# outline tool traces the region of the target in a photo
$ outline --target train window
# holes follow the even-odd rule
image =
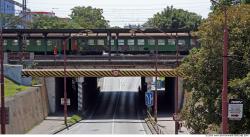
[[[153,39],[149,39],[148,42],[149,45],[155,45],[155,40]]]
[[[18,44],[18,40],[13,40],[13,41],[12,45],[17,46]]]
[[[118,45],[125,45],[124,39],[118,39]]]
[[[138,39],[138,45],[145,45],[145,40],[143,39]]]
[[[134,39],[129,39],[127,40],[128,44],[129,45],[135,45],[135,43]]]
[[[6,46],[7,44],[7,40],[4,40],[3,45]]]
[[[37,46],[41,46],[41,40],[36,40],[36,44]]]
[[[196,46],[196,39],[191,39],[191,46]]]
[[[171,45],[175,45],[175,39],[168,39],[168,44]]]
[[[158,45],[165,45],[165,40],[163,39],[158,39]]]
[[[115,40],[112,39],[111,41],[111,45],[115,45],[114,42],[115,44]]]
[[[97,45],[105,45],[104,42],[104,40],[102,39],[98,39],[97,41]]]
[[[52,41],[50,40],[48,40],[47,44],[49,45],[47,46],[52,46]]]
[[[89,39],[88,41],[88,45],[95,45],[94,40],[95,39]]]
[[[26,40],[26,45],[30,45],[30,40]]]
[[[179,39],[178,41],[178,45],[183,46],[185,45],[185,40],[183,39]]]

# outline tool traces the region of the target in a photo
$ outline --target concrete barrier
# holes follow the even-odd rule
[[[48,99],[46,91],[44,86],[39,86],[35,87],[32,87],[23,92],[21,92],[12,97],[7,97],[6,100],[6,107],[9,107],[9,123],[6,127],[6,133],[9,134],[23,134],[27,132],[31,129],[36,125],[43,121],[47,116],[49,112],[48,105]]]

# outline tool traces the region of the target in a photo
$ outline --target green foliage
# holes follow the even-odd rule
[[[5,81],[5,87],[4,85],[5,89],[5,96],[7,97],[14,96],[16,93],[26,90],[28,87],[15,84],[15,83],[10,80],[6,78],[4,79]]]
[[[239,98],[244,100],[243,113],[244,111],[243,119],[239,121],[230,121],[230,129],[231,133],[238,133],[245,134],[250,133],[250,108],[249,110],[250,102],[250,73],[248,73],[248,74],[245,78],[241,79],[235,79],[231,81],[230,81],[229,85],[232,90],[231,91],[230,96],[235,98]]]
[[[81,117],[77,115],[73,115],[68,121],[68,123],[73,124],[79,122],[82,118]]]
[[[103,11],[100,9],[98,9],[90,7],[74,7],[70,16],[72,18],[64,18],[52,17],[41,15],[38,16],[33,18],[32,27],[32,28],[37,29],[81,29],[105,28],[109,26],[108,24],[109,22],[105,20],[102,14],[103,14]]]
[[[43,15],[39,15],[33,18],[32,27],[34,29],[55,29],[70,28],[74,26],[69,20],[61,19],[57,17],[51,17]]]
[[[78,24],[81,28],[93,29],[94,28],[107,28],[109,22],[106,20],[105,19],[103,15],[103,10],[101,9],[95,8],[89,7],[91,6],[86,7],[82,6],[84,7],[74,7],[70,16],[71,17],[73,22]]]
[[[166,8],[160,13],[155,14],[152,19],[151,17],[143,26],[148,27],[168,28],[173,28],[177,29],[184,28],[193,29],[197,29],[203,18],[195,13],[189,12],[182,9],[176,9],[172,6]]]
[[[219,132],[217,127],[220,127],[221,119],[221,99],[222,77],[222,66],[223,34],[223,23],[224,17],[222,11],[211,13],[209,16],[201,25],[196,33],[199,37],[201,48],[192,50],[189,56],[185,58],[179,69],[187,75],[187,79],[185,81],[185,87],[191,94],[189,101],[185,106],[183,117],[186,121],[188,127],[193,130],[194,133],[204,133]],[[250,71],[250,13],[250,5],[239,5],[235,6],[229,7],[228,12],[229,40],[229,73],[228,79],[234,83],[241,83],[234,80],[240,81],[245,78]],[[230,121],[230,133],[250,133],[248,125],[249,125],[250,115],[246,114],[243,121],[236,123],[239,125],[231,128],[234,123]],[[232,86],[229,90],[230,98],[242,98],[244,101],[249,102],[250,93],[247,92],[241,96],[237,95],[243,93],[239,92],[235,92],[237,86]],[[246,86],[242,90],[249,88],[249,84]]]
[[[0,14],[0,22],[1,20],[0,24],[1,22],[0,26],[7,26],[7,28],[16,28],[19,23],[20,25],[20,21],[22,20],[18,20],[19,18],[19,17],[9,14]]]

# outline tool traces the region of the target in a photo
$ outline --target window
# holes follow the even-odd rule
[[[149,45],[155,45],[155,40],[151,39],[149,39],[148,42]]]
[[[95,39],[89,39],[88,41],[88,45],[95,45],[94,40]]]
[[[39,46],[41,45],[41,40],[36,40],[36,45]]]
[[[12,43],[13,41],[12,45],[17,46],[18,44],[18,40],[13,40]]]
[[[4,40],[3,45],[6,46],[7,46],[7,40]]]
[[[124,40],[125,39],[118,39],[118,45],[125,45]]]
[[[135,43],[134,39],[129,39],[127,40],[128,44],[129,45],[135,45]]]
[[[30,45],[30,40],[26,40],[26,45]]]
[[[191,46],[196,46],[196,39],[191,39]]]
[[[179,41],[178,39],[178,45],[183,46],[185,45],[185,40],[184,39],[180,39]]]
[[[168,39],[168,45],[175,45],[175,39]]]
[[[47,41],[48,46],[52,46],[52,41],[50,40]]]
[[[138,45],[145,45],[145,40],[143,39],[138,39]]]
[[[163,39],[158,39],[158,45],[165,45],[165,40]]]
[[[102,39],[98,39],[97,41],[97,45],[104,45],[104,40]]]
[[[115,40],[112,39],[111,41],[111,45],[115,45],[114,42],[115,44]]]

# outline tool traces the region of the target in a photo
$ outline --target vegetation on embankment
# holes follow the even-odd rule
[[[4,84],[5,90],[4,89],[5,93],[5,96],[8,97],[13,96],[19,92],[26,90],[28,87],[26,86],[19,85],[15,83],[7,78],[4,79],[5,86]]]
[[[184,109],[182,111],[182,117],[186,122],[186,126],[193,131],[192,132],[197,134],[220,133],[221,121],[222,117],[221,112],[222,101],[221,96],[223,76],[223,39],[224,17],[223,11],[217,10],[209,14],[209,17],[203,21],[197,33],[201,48],[197,49],[193,49],[183,62],[179,68],[187,77],[184,85],[188,93]],[[229,133],[234,134],[241,134],[250,133],[250,108],[249,110],[250,102],[250,34],[250,5],[246,4],[242,4],[238,5],[235,5],[228,7],[228,17],[229,39],[228,78],[229,83],[228,92],[228,99],[242,99],[244,103],[243,118],[239,121],[229,121]]]

